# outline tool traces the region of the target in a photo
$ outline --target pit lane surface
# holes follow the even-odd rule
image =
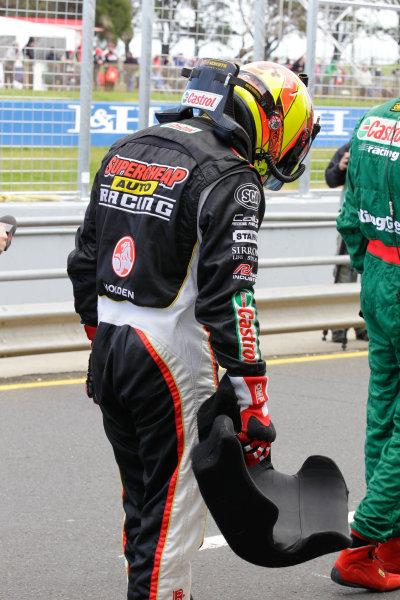
[[[121,545],[121,531],[123,516],[120,499],[121,487],[111,448],[103,433],[100,410],[85,396],[81,379],[68,381],[25,383],[0,386],[0,447],[1,451],[0,556],[1,572],[0,597],[9,600],[117,600],[126,598],[126,583]],[[354,510],[363,494],[363,451],[366,398],[369,372],[366,352],[356,355],[337,355],[268,361],[270,412],[278,433],[273,449],[273,464],[278,470],[295,473],[309,454],[325,454],[333,458],[342,470],[350,490],[349,511]],[[284,569],[265,569],[243,562],[225,545],[210,546],[220,533],[210,517],[207,525],[205,549],[198,552],[193,564],[193,600],[279,600],[316,598],[325,600],[366,595],[372,599],[376,594],[339,586],[330,581],[330,571],[336,555],[328,555],[298,566]],[[391,593],[391,600],[400,599],[400,591]]]

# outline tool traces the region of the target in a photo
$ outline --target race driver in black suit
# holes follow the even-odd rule
[[[188,600],[191,595],[190,561],[204,536],[206,509],[191,468],[190,453],[198,438],[196,418],[200,405],[216,391],[218,365],[224,368],[240,412],[242,428],[237,432],[248,466],[266,459],[275,435],[267,409],[267,375],[259,344],[259,327],[253,289],[257,275],[257,237],[264,213],[263,184],[275,190],[300,176],[305,166],[300,165],[315,135],[312,100],[303,81],[284,67],[266,62],[248,64],[240,69],[236,64],[216,59],[200,59],[193,70],[182,69],[189,80],[179,106],[158,115],[159,124],[118,140],[105,156],[95,178],[84,222],[77,232],[75,249],[68,258],[68,272],[73,286],[76,309],[93,344],[91,358],[95,396],[103,414],[105,432],[112,445],[123,483],[124,529],[124,550],[128,568],[128,600]]]

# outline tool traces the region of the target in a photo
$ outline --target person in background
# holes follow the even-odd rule
[[[152,74],[151,78],[152,84],[154,88],[161,91],[166,89],[166,86],[162,71],[162,65],[161,56],[157,55],[153,57],[152,64]]]
[[[166,55],[163,57],[162,64],[163,66],[168,67],[173,66],[174,64],[172,57],[170,55]]]
[[[339,62],[338,64],[337,62],[335,75],[333,83],[334,89],[336,93],[342,91],[343,91],[343,85],[344,87],[346,73],[343,67]]]
[[[4,225],[0,223],[0,254],[5,250],[8,240],[8,236]]]
[[[0,254],[7,250],[11,243],[14,234],[17,228],[17,223],[14,217],[10,215],[0,217]]]
[[[118,79],[119,58],[115,51],[115,44],[111,41],[103,54],[103,60],[105,72],[104,78],[105,82],[105,90],[113,90]]]
[[[11,90],[14,86],[15,66],[16,61],[19,57],[19,47],[17,42],[13,42],[6,51],[4,66],[4,80],[5,88],[10,88]]]
[[[337,71],[337,60],[333,60],[326,65],[323,71],[322,76],[322,94],[326,96],[330,94],[334,93],[334,83]]]
[[[186,65],[186,61],[182,53],[179,53],[178,55],[173,58],[173,61],[176,67],[182,67]]]
[[[61,64],[57,62],[59,61],[59,57],[56,52],[54,47],[51,47],[49,51],[46,55],[46,64],[45,83],[50,87],[48,88],[56,90],[61,83]]]
[[[94,90],[98,90],[99,86],[99,78],[100,70],[103,64],[103,55],[102,57],[103,52],[101,48],[100,47],[96,47],[93,54],[93,82]]]
[[[138,60],[134,57],[133,57],[132,53],[128,51],[125,60],[123,64],[124,76],[125,83],[126,87],[126,91],[131,92],[135,89],[136,83],[136,78],[139,67]]]
[[[315,65],[315,93],[319,95],[322,91],[321,62],[322,62],[320,58],[316,58]]]
[[[359,88],[359,95],[362,97],[369,97],[373,96],[374,91],[373,86],[373,78],[372,73],[368,66],[364,64],[360,70],[358,70],[357,76]]]
[[[334,188],[342,186],[340,197],[340,208],[342,207],[344,200],[347,187],[346,182],[346,175],[349,158],[350,141],[338,148],[332,157],[325,171],[325,180],[330,188]],[[336,265],[334,271],[334,283],[348,283],[357,281],[357,272],[348,265]],[[345,329],[332,330],[332,342],[346,344],[347,333]],[[338,233],[336,255],[346,255],[348,254],[345,242],[342,237]],[[355,329],[356,338],[360,340],[368,341],[368,335],[365,327]]]
[[[291,69],[294,73],[298,74],[304,72],[305,66],[305,56],[302,56],[299,58],[292,64]]]
[[[352,547],[341,552],[331,572],[332,580],[341,585],[383,592],[400,589],[400,186],[398,140],[400,133],[400,98],[375,107],[364,114],[358,123],[352,136],[347,174],[347,188],[345,200],[337,220],[337,229],[345,241],[351,260],[351,266],[362,275],[360,302],[369,337],[369,361],[370,373],[368,389],[365,444],[364,448],[366,491],[354,514],[351,526],[353,542]],[[372,122],[381,123],[380,135],[376,136],[368,126]]]
[[[28,41],[23,50],[24,61],[25,67],[25,84],[28,89],[33,89],[34,81],[34,66],[33,62],[35,58],[35,49],[34,51],[35,42],[34,37],[29,37]]]

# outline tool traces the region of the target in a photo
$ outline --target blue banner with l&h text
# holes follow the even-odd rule
[[[79,102],[69,101],[47,101],[3,99],[0,103],[0,143],[4,146],[55,147],[78,146],[79,135],[80,109]],[[138,128],[138,103],[93,102],[91,109],[91,145],[96,146],[108,147],[121,137],[135,132]],[[321,131],[314,142],[314,146],[327,147],[338,147],[348,141],[359,118],[366,112],[367,108],[339,107],[316,107],[315,114],[320,117]],[[170,104],[151,104],[150,109],[149,124],[156,123],[155,113],[171,106]]]

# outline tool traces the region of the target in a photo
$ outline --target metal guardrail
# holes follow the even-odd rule
[[[18,227],[16,235],[30,235],[41,234],[50,235],[56,233],[71,233],[71,227],[77,227],[82,223],[83,217],[76,216],[27,217],[18,219]],[[318,225],[327,224],[331,225],[336,221],[337,213],[313,212],[276,212],[266,214],[263,221],[262,228],[268,227],[272,224],[284,223],[286,227],[292,225],[304,226],[305,223],[312,223]],[[259,269],[270,268],[278,268],[308,266],[335,265],[346,265],[350,263],[349,256],[333,256],[293,257],[270,259],[259,259]],[[0,273],[0,282],[22,281],[48,279],[62,279],[67,278],[66,269],[33,269]]]
[[[256,297],[259,319],[261,326],[261,335],[341,328],[359,327],[365,323],[358,315],[360,287],[358,283],[324,285],[265,289],[256,291]],[[0,306],[0,357],[37,354],[89,349],[90,345],[85,335],[78,316],[75,312],[71,302],[49,304]]]
[[[67,273],[66,269],[39,269],[35,270],[34,269],[28,270],[13,271],[0,273],[0,282],[23,281],[33,280],[56,279],[65,278],[67,277]]]
[[[275,212],[264,214],[263,224],[280,221],[285,222],[323,222],[327,221],[332,222],[336,221],[337,213],[313,212]],[[17,233],[20,233],[21,228],[48,227],[79,226],[83,221],[83,217],[75,215],[74,216],[28,217],[24,217],[18,218],[18,228]]]
[[[306,266],[333,265],[343,265],[350,264],[350,260],[349,256],[341,256],[337,255],[332,257],[295,257],[272,259],[260,259],[258,262],[259,268],[272,268]],[[0,273],[0,282],[20,281],[49,279],[60,279],[67,278],[67,269],[39,269],[35,270],[25,270],[10,272],[6,272]]]
[[[360,283],[355,283],[296,286],[289,287],[265,289],[256,291],[257,310],[262,334],[272,334],[331,329],[347,329],[353,327],[365,326],[364,320],[359,316],[360,306]]]
[[[365,322],[358,316],[360,286],[355,283],[277,288],[255,290],[262,334],[283,333],[354,327],[361,326]],[[89,349],[89,345],[72,304],[67,301],[49,304],[17,305],[0,306],[0,357]],[[83,221],[81,216],[31,217],[18,219],[17,235],[69,233]],[[262,227],[274,226],[283,223],[287,226],[295,225],[302,226],[307,223],[317,226],[332,225],[337,217],[336,213],[303,213],[273,213],[265,217]],[[258,260],[260,269],[324,265],[338,265],[349,264],[349,256],[294,257]],[[0,273],[0,282],[54,279],[63,279],[68,276],[65,268],[11,271]]]
[[[17,234],[20,234],[22,228],[45,227],[70,226],[74,226],[78,227],[83,221],[83,217],[78,216],[60,216],[42,217],[44,216],[36,217],[24,217],[18,218],[18,227]]]

